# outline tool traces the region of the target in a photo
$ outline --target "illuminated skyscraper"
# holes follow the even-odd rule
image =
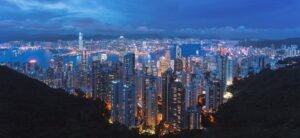
[[[170,49],[167,49],[165,55],[166,60],[169,61],[171,60],[171,56]]]
[[[144,115],[145,125],[150,127],[155,128],[156,123],[157,107],[157,78],[152,74],[152,70],[150,66],[145,65],[143,69],[143,81],[142,85],[143,101],[143,113]]]
[[[135,124],[135,119],[137,112],[136,92],[135,89],[134,84],[127,84],[123,86],[124,106],[123,115],[125,120],[124,124],[129,127],[134,127],[136,123]]]
[[[226,65],[226,84],[227,86],[232,84],[233,83],[234,75],[235,77],[234,70],[234,59],[232,57],[228,57],[228,59]]]
[[[119,45],[118,50],[120,54],[119,57],[119,61],[123,62],[124,55],[127,54],[128,50],[128,46],[127,48],[125,41],[126,43],[125,38],[124,36],[120,36],[119,41],[118,40]]]
[[[217,111],[219,107],[223,102],[223,91],[221,85],[221,84],[218,77],[218,73],[214,72],[213,72],[211,73],[210,73],[208,81],[207,79],[206,90],[206,97],[205,102],[206,100],[205,106],[206,104],[206,109],[211,112],[213,112]]]
[[[133,53],[129,53],[125,55],[124,58],[123,65],[124,63],[123,70],[123,79],[124,83],[129,84],[135,84],[135,54]]]
[[[57,64],[56,79],[56,84],[57,88],[63,88],[63,57],[62,56],[58,56]]]
[[[100,60],[94,60],[92,64],[92,95],[94,99],[99,98],[103,101],[107,101],[108,93],[107,89],[109,87],[108,82],[108,76],[107,67],[103,67],[106,65],[100,63]]]
[[[176,58],[175,60],[174,71],[177,72],[182,72],[183,70],[183,60],[180,58]]]
[[[224,55],[220,55],[222,54],[218,55],[217,60],[218,64],[217,62],[218,70],[218,77],[220,81],[220,85],[221,93],[220,93],[222,96],[221,95],[220,100],[221,104],[223,101],[223,95],[225,92],[227,87],[226,83],[227,85],[227,79],[228,75],[227,73],[227,69],[229,69],[228,66],[228,56],[229,56],[228,54]]]
[[[113,122],[117,122],[122,123],[123,121],[122,112],[123,114],[123,102],[124,104],[123,99],[124,101],[123,94],[123,83],[119,80],[115,81],[112,81],[112,89],[111,104],[112,108],[111,109],[111,118]]]
[[[167,70],[170,66],[170,60],[166,60],[168,59],[164,57],[161,57],[159,61],[159,74],[157,75],[161,76],[166,70],[167,72]]]
[[[170,92],[171,84],[174,82],[175,78],[174,74],[173,73],[172,69],[168,69],[164,74],[163,72],[162,79],[162,112],[163,118],[162,116],[163,121],[168,122],[170,121],[169,116],[170,113],[169,112],[170,107],[171,109],[170,100]]]
[[[178,46],[176,46],[176,59],[179,58],[181,58],[181,48]]]
[[[169,95],[169,99],[168,100],[170,105],[169,110],[168,116],[171,129],[171,130],[175,131],[179,131],[183,129],[184,129],[184,123],[185,105],[185,89],[182,83],[177,81],[175,81],[175,82],[171,84]]]
[[[69,92],[72,92],[74,88],[74,80],[73,76],[74,78],[73,66],[73,62],[70,62],[66,64],[66,68],[64,82],[65,85],[64,86],[65,90]]]
[[[80,31],[79,34],[79,38],[78,39],[79,47],[78,48],[80,51],[83,50],[83,35]]]
[[[185,118],[186,129],[192,130],[195,129],[201,129],[201,114],[200,110],[195,107],[196,106],[193,106],[189,107],[186,111],[186,120]]]
[[[46,84],[53,88],[56,88],[55,83],[55,63],[54,59],[51,59],[49,63],[49,68],[47,70],[47,79]]]

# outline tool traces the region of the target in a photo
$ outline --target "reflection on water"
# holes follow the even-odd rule
[[[55,55],[62,54],[70,52],[71,51],[65,50],[53,50],[41,49],[31,50],[33,49],[22,51],[23,50],[13,49],[7,49],[5,50],[0,50],[0,63],[4,63],[11,62],[11,63],[16,62],[25,63],[33,59],[37,60],[38,65],[43,67],[44,68],[48,68],[48,66],[50,59],[55,59]],[[201,51],[200,52],[201,56],[204,52],[205,51],[201,50],[201,46],[197,44],[190,44],[188,45],[184,45],[180,46],[182,49],[182,56],[185,57],[192,55],[195,55],[197,50]],[[157,60],[162,56],[165,54],[165,50],[157,52],[151,54],[152,61],[153,60]],[[67,57],[64,57],[64,63],[71,62],[75,63],[76,65],[77,60],[77,56],[71,56]],[[118,57],[117,55],[108,55],[108,60],[113,61],[113,62],[117,61]],[[176,54],[175,47],[170,48],[171,54],[171,58],[174,59]],[[91,62],[91,56],[88,61]],[[143,59],[141,58],[138,60],[140,61]]]

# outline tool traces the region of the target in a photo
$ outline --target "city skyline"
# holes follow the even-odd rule
[[[63,89],[66,94],[93,100],[99,100],[103,102],[110,115],[106,120],[111,124],[122,124],[130,130],[135,130],[142,135],[161,136],[179,133],[186,130],[194,130],[203,131],[209,128],[208,124],[215,125],[214,118],[219,109],[236,95],[231,89],[231,85],[236,85],[236,81],[246,80],[252,76],[268,70],[280,70],[290,64],[279,64],[283,60],[300,56],[299,45],[287,44],[274,47],[271,43],[264,47],[242,46],[237,40],[221,40],[199,39],[127,39],[125,35],[109,40],[86,40],[84,33],[78,32],[78,40],[49,42],[43,41],[26,42],[22,41],[13,41],[0,44],[0,56],[5,57],[0,60],[0,65],[7,66],[32,78],[39,80],[52,88]]]
[[[247,38],[274,39],[293,37],[300,37],[300,20],[298,17],[300,1],[296,0],[281,1],[277,0],[273,1],[272,0],[260,1],[256,0],[252,1],[244,0],[227,1],[223,0],[187,1],[177,0],[173,1],[169,0],[163,1],[144,1],[146,0],[138,1],[134,0],[124,1],[120,0],[110,1],[87,1],[79,0],[73,1],[69,0],[65,1],[55,0],[12,0],[2,0],[0,8],[0,41],[27,39],[27,40],[64,39],[71,39],[67,37],[81,31],[88,36],[101,36],[135,35],[156,36],[164,37],[171,36],[180,36],[218,38],[241,39]]]
[[[82,137],[202,137],[244,137],[293,137],[299,134],[299,112],[297,103],[299,99],[300,49],[300,0],[288,0],[284,1],[274,0],[200,0],[99,0],[93,1],[79,0],[0,0],[0,116],[0,136],[4,135],[33,137],[37,136]]]

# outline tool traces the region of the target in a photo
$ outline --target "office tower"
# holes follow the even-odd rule
[[[206,100],[205,106],[206,104],[206,109],[210,112],[216,112],[221,104],[223,103],[223,92],[221,86],[221,84],[218,77],[218,73],[216,72],[211,72],[209,75],[209,79],[207,80],[206,89],[206,97],[205,102]]]
[[[181,58],[181,48],[178,46],[176,46],[176,59],[179,58]]]
[[[100,98],[102,100],[104,100],[106,98],[105,93],[106,95],[105,88],[106,87],[108,87],[104,85],[106,84],[104,83],[106,78],[104,72],[102,72],[102,67],[100,61],[100,60],[94,58],[96,57],[93,57],[92,70],[92,95],[93,99]]]
[[[128,127],[134,127],[136,124],[135,119],[137,112],[137,107],[136,96],[135,85],[133,84],[126,84],[123,86],[124,104],[124,115],[123,115],[125,120],[124,124]]]
[[[113,63],[113,71],[115,74],[115,79],[118,80],[122,80],[123,78],[123,65],[124,65],[121,61],[117,61],[114,65]]]
[[[82,69],[81,67],[82,71],[86,72],[88,68],[87,61],[88,63],[88,54],[86,49],[84,47],[82,50],[81,59],[81,63]]]
[[[171,60],[171,56],[170,49],[167,49],[165,53],[165,57],[167,61],[170,61]]]
[[[112,103],[111,113],[112,121],[114,122],[118,122],[125,125],[129,127],[131,127],[135,126],[136,104],[135,106],[136,100],[136,96],[135,92],[134,87],[133,87],[129,85],[124,85],[121,81],[117,80],[118,81],[112,81],[112,88],[111,105]]]
[[[68,62],[70,63],[67,63],[66,67],[66,71],[64,77],[65,75],[64,82],[64,89],[69,92],[73,92],[72,91],[74,87],[74,81],[73,83],[74,78],[72,77],[74,77],[73,66],[73,62]]]
[[[174,71],[177,72],[182,72],[183,70],[183,60],[180,58],[176,58],[175,60]]]
[[[228,59],[226,65],[226,83],[227,87],[228,85],[232,85],[234,77],[234,61],[233,57],[228,57]]]
[[[118,121],[123,124],[129,127],[133,127],[136,123],[135,119],[137,112],[137,97],[135,85],[135,54],[131,53],[127,53],[124,57],[123,59],[123,63],[118,63],[115,69],[117,71],[116,76],[121,75],[122,79],[121,84],[122,82],[122,91],[120,91],[120,89],[112,88],[112,97],[119,97],[114,99],[119,99],[117,103],[118,107],[118,117],[119,115]],[[113,109],[115,104],[116,106],[116,102],[113,98],[112,101]],[[116,83],[115,80],[114,83]],[[112,119],[115,120],[117,119]]]
[[[167,70],[170,66],[170,60],[166,60],[168,59],[164,57],[161,57],[159,61],[159,74],[157,75],[161,76],[166,70],[167,72]]]
[[[168,116],[171,130],[175,131],[179,131],[183,129],[184,129],[184,122],[185,104],[185,89],[182,83],[177,81],[173,82],[175,83],[172,83],[170,88],[168,100],[170,105],[169,107]]]
[[[220,82],[220,85],[221,93],[219,94],[223,95],[225,93],[227,87],[226,83],[227,85],[227,74],[228,76],[227,72],[228,58],[229,54],[228,53],[225,55],[218,55],[217,59],[218,63],[217,62],[218,70],[219,74],[218,74]],[[221,103],[223,102],[223,97],[224,96],[220,97]]]
[[[124,63],[123,70],[123,80],[125,84],[135,84],[135,54],[133,53],[127,53],[124,57],[123,65]]]
[[[80,31],[79,34],[79,39],[78,37],[79,48],[78,46],[79,51],[83,50],[83,35]]]
[[[188,107],[186,111],[185,120],[185,122],[184,120],[186,127],[184,128],[191,130],[197,129],[201,129],[201,110],[195,107],[196,106],[190,106],[192,107]]]
[[[119,43],[119,47],[117,48],[120,53],[119,58],[120,61],[123,62],[124,55],[127,54],[128,50],[128,49],[125,43],[125,37],[124,36],[120,36],[118,43]]]
[[[143,111],[144,117],[143,117],[145,121],[145,126],[148,127],[155,128],[156,124],[157,110],[157,79],[152,73],[152,68],[149,66],[151,65],[144,65],[143,70],[143,81],[142,86],[143,100]]]
[[[56,87],[59,88],[63,88],[63,57],[62,56],[58,56],[57,64],[56,79]]]
[[[162,116],[163,121],[168,122],[170,121],[169,116],[170,112],[169,114],[170,105],[171,107],[170,103],[169,98],[170,100],[170,91],[171,85],[174,81],[175,79],[175,75],[174,77],[173,71],[172,69],[168,69],[165,73],[162,74],[162,112],[163,118]]]
[[[55,63],[53,59],[51,59],[49,63],[49,68],[48,68],[46,73],[47,79],[47,80],[46,84],[53,88],[56,88],[55,83]]]
[[[111,118],[113,122],[119,122],[119,123],[123,122],[122,112],[123,108],[123,102],[124,104],[123,100],[124,100],[122,96],[123,96],[123,83],[119,80],[115,80],[117,81],[112,81],[112,88],[111,105]]]
[[[92,69],[92,95],[93,99],[99,98],[99,99],[103,101],[108,102],[110,101],[111,91],[111,80],[112,82],[115,78],[111,68],[107,62],[102,62],[98,59],[93,58]]]
[[[192,81],[191,81],[189,86],[190,90],[189,91],[189,95],[187,104],[190,104],[188,105],[189,107],[192,106],[197,107],[198,101],[198,97],[201,93],[202,95],[203,87],[202,89],[203,81],[202,83],[203,79],[201,76],[201,74],[193,74],[193,76]]]
[[[142,88],[143,82],[143,70],[137,70],[136,72],[136,76],[135,81],[136,79],[135,83],[137,95],[138,102],[141,102],[142,100],[142,96],[143,98],[142,93],[143,86]]]

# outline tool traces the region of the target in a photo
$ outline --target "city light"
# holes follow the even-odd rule
[[[137,128],[140,134],[151,135],[157,135],[161,136],[173,133],[175,134],[187,129],[194,130],[202,130],[206,128],[202,125],[203,117],[207,119],[210,124],[216,124],[214,114],[218,111],[220,106],[235,96],[228,91],[228,87],[234,85],[233,80],[239,80],[246,79],[250,73],[256,74],[268,67],[274,70],[286,66],[294,64],[293,62],[285,64],[276,64],[279,60],[300,55],[300,51],[294,46],[284,47],[280,49],[267,48],[257,48],[238,46],[238,41],[229,40],[215,41],[217,40],[187,39],[174,40],[154,39],[135,40],[128,39],[124,36],[111,40],[98,40],[92,41],[84,40],[84,34],[79,32],[78,41],[40,42],[36,43],[35,46],[28,46],[28,42],[16,47],[7,43],[0,48],[5,48],[5,51],[9,50],[16,53],[12,59],[16,59],[20,57],[19,61],[24,61],[27,52],[44,52],[48,54],[39,61],[32,59],[23,63],[18,62],[12,63],[6,62],[0,63],[8,66],[33,78],[40,80],[53,88],[60,88],[75,96],[93,100],[99,99],[105,103],[105,107],[109,112],[111,117],[107,121],[112,124],[117,122],[126,126],[130,129]],[[197,50],[191,52],[187,52],[191,48],[196,48]]]

